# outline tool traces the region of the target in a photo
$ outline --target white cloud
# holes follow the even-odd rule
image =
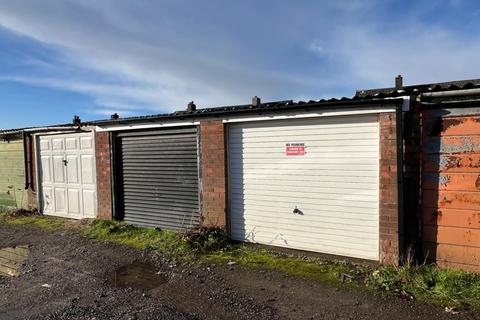
[[[0,25],[11,31],[28,37],[52,49],[57,54],[44,60],[28,58],[22,61],[36,72],[3,74],[2,79],[78,92],[92,97],[99,107],[95,112],[107,115],[114,111],[132,114],[136,112],[163,112],[183,109],[188,101],[194,100],[199,106],[247,103],[254,94],[265,100],[297,98],[303,100],[325,98],[340,95],[353,95],[355,88],[392,85],[394,76],[400,73],[405,74],[407,83],[437,81],[475,77],[480,67],[475,55],[479,48],[478,39],[455,33],[446,27],[426,25],[419,16],[428,14],[440,1],[428,1],[419,3],[399,21],[390,21],[386,11],[393,1],[326,1],[301,4],[286,2],[198,3],[194,1],[140,1],[106,0],[102,1],[56,0],[33,1],[17,0],[13,1],[0,1]]]
[[[435,82],[474,78],[479,77],[480,63],[476,57],[480,47],[480,43],[471,38],[463,37],[444,29],[421,26],[406,31],[393,34],[380,34],[368,29],[359,28],[343,30],[342,35],[342,42],[336,44],[333,54],[347,63],[352,74],[362,82],[368,84],[393,86],[395,74],[403,74],[408,84],[413,84]]]
[[[136,115],[136,113],[131,111],[120,110],[114,109],[106,109],[100,108],[102,109],[98,109],[90,110],[89,112],[90,114],[99,115],[105,117],[109,117],[114,114],[118,114],[120,118],[127,117],[128,117]]]
[[[274,69],[260,70],[242,61],[242,52],[233,55],[213,51],[218,45],[197,48],[189,45],[189,41],[215,41],[206,35],[201,39],[194,39],[195,34],[190,34],[184,39],[178,39],[182,34],[182,30],[175,30],[182,21],[171,24],[167,13],[158,12],[158,23],[152,31],[138,26],[149,25],[148,17],[145,21],[138,17],[132,17],[129,12],[120,10],[123,6],[90,6],[85,2],[65,1],[27,2],[0,2],[0,24],[13,31],[30,37],[40,42],[50,44],[58,50],[62,67],[71,66],[92,72],[94,76],[83,79],[71,79],[65,75],[55,77],[42,75],[11,75],[13,80],[76,91],[104,100],[126,100],[131,103],[145,105],[154,110],[174,110],[184,106],[187,101],[194,100],[200,105],[245,103],[254,95],[263,95],[267,98],[284,89],[301,91],[314,85],[307,78],[286,74]],[[103,84],[102,76],[113,80],[113,84]],[[227,37],[218,40],[227,43],[235,41]]]

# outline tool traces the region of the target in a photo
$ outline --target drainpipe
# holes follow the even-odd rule
[[[445,91],[433,92],[429,92],[420,94],[416,97],[416,101],[420,104],[427,107],[432,106],[465,106],[474,105],[478,104],[479,98],[470,98],[457,100],[433,101],[424,101],[423,98],[427,98],[434,99],[462,97],[473,96],[480,94],[480,88],[476,88],[474,89],[468,89]]]
[[[476,89],[471,89],[453,90],[445,91],[431,92],[421,93],[417,98],[418,102],[419,101],[424,97],[434,98],[437,97],[444,97],[461,96],[465,96],[469,95],[480,94],[480,88],[474,88]]]

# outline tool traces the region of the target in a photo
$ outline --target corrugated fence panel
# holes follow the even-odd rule
[[[117,136],[120,140],[121,168],[121,178],[123,192],[122,203],[125,221],[136,225],[157,227],[169,230],[183,230],[199,224],[198,165],[197,128],[182,128],[176,129],[122,133]]]
[[[469,270],[480,271],[480,218],[480,117],[469,115],[461,115],[441,117],[438,113],[426,111],[423,115],[423,130],[422,201],[422,213],[423,241],[425,253],[430,260],[436,261],[439,265],[447,267],[457,267]]]
[[[234,124],[229,127],[229,167],[231,230],[233,239],[238,240],[353,257],[377,260],[379,252],[379,134],[378,119],[376,115],[340,117],[319,119],[293,119],[285,121],[271,121]]]

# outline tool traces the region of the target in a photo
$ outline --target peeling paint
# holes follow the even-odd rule
[[[480,152],[480,136],[474,136],[472,137],[468,136],[461,137],[454,137],[432,138],[428,139],[423,148],[424,153],[448,153],[452,154],[457,153],[461,154],[464,153],[476,152]]]
[[[465,154],[452,155],[450,154],[434,154],[425,156],[423,163],[424,170],[427,172],[438,172],[439,170],[442,172],[475,173],[480,173],[480,154],[475,154],[467,153]]]
[[[450,181],[450,176],[446,175],[439,175],[438,179],[438,183],[441,185],[446,186]]]
[[[440,155],[439,160],[439,166],[441,170],[444,170],[449,168],[458,167],[460,166],[461,159],[458,157],[454,157],[450,156]]]
[[[443,140],[441,141],[440,150],[443,153],[465,153],[480,150],[480,145],[479,143],[475,143],[473,142],[471,137],[461,137],[461,143],[457,144],[451,144],[446,141]]]

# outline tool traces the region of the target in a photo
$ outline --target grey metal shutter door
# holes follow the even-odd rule
[[[118,134],[121,160],[121,173],[120,182],[123,195],[122,204],[124,215],[124,221],[137,225],[157,227],[169,230],[182,230],[199,224],[198,166],[197,143],[197,128],[182,128],[151,131],[122,133]]]

